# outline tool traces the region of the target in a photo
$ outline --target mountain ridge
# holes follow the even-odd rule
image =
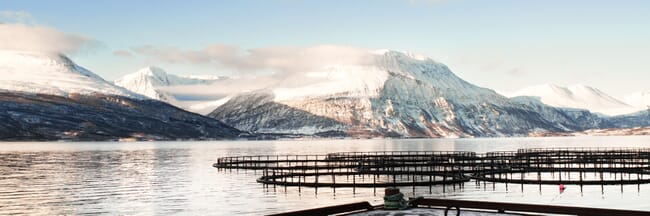
[[[300,127],[321,129],[307,132],[324,132],[331,133],[333,129],[351,136],[377,136],[426,137],[471,137],[494,136],[524,136],[542,131],[561,132],[575,131],[609,126],[609,122],[587,111],[562,109],[548,106],[542,103],[528,100],[514,100],[498,94],[492,90],[474,85],[459,78],[445,65],[434,61],[429,58],[414,58],[402,52],[386,51],[375,56],[374,64],[354,67],[381,74],[373,74],[383,79],[374,80],[370,88],[357,88],[364,85],[352,86],[352,91],[332,91],[325,94],[311,95],[307,94],[300,97],[280,97],[276,94],[270,94],[264,103],[247,101],[248,94],[237,95],[208,115],[221,120],[237,128],[248,128],[254,131],[270,131],[278,133],[290,133]],[[294,126],[272,124],[281,119],[291,119],[301,124]],[[286,108],[279,109],[277,103],[294,109],[305,111],[308,115],[285,112]],[[319,116],[335,121],[327,123],[309,121]],[[304,86],[285,91],[310,92]],[[256,115],[247,115],[247,110],[254,110]],[[307,87],[319,87],[327,85],[312,84]],[[354,70],[340,70],[349,73],[359,73]],[[352,76],[336,76],[347,80]],[[344,69],[351,66],[339,66]],[[360,89],[367,91],[356,91]]]
[[[138,99],[144,99],[143,96],[132,92],[121,87],[116,86],[88,70],[78,65],[64,55],[60,54],[22,51],[14,51],[0,50],[0,89],[11,91],[48,94],[55,95],[64,96],[68,93],[91,94],[98,93],[123,96]]]

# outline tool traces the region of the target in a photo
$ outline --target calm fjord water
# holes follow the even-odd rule
[[[401,151],[410,150],[433,151],[465,151],[486,152],[538,147],[650,147],[650,136],[632,136],[624,137],[507,138],[386,140],[382,139],[362,140],[302,140],[280,141],[221,141],[199,142],[143,142],[133,143],[99,142],[0,143],[0,215],[20,214],[33,215],[79,215],[83,214],[130,215],[223,215],[246,214],[253,215],[360,201],[382,202],[381,194],[374,195],[372,189],[357,189],[354,195],[350,189],[338,188],[334,194],[329,188],[319,188],[317,195],[312,188],[303,188],[300,194],[296,188],[265,188],[254,181],[262,172],[244,171],[217,171],[212,165],[218,157],[244,155],[271,154],[320,154],[345,151]],[[571,186],[561,195],[556,186],[542,186],[541,192],[537,185],[525,185],[522,191],[519,185],[511,186],[507,191],[504,185],[497,184],[495,190],[474,187],[470,182],[464,189],[442,191],[441,187],[435,187],[430,195],[428,188],[417,189],[415,195],[459,199],[505,201],[630,209],[650,210],[650,185],[605,186],[602,192],[600,186],[586,186],[582,192],[575,186]],[[413,195],[411,188],[403,188],[407,195]]]

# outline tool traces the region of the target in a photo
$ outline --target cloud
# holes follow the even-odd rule
[[[471,68],[471,70],[479,71],[484,74],[489,74],[493,75],[500,74],[504,74],[512,77],[523,76],[527,75],[528,68],[524,67],[519,64],[514,63],[514,62],[503,57],[499,57],[498,55],[472,54],[464,54],[456,59],[455,61],[451,61],[452,64],[468,69]]]
[[[0,24],[0,49],[10,50],[31,51],[72,54],[85,49],[96,48],[100,43],[91,38],[80,35],[65,33],[50,27],[44,26],[10,23]]]
[[[23,11],[0,11],[0,21],[2,21],[14,23],[32,23],[33,19],[30,13]]]
[[[135,47],[131,49],[134,53],[152,58],[163,62],[175,64],[186,64],[213,65],[217,67],[231,69],[235,71],[242,72],[270,71],[281,74],[288,74],[316,70],[328,65],[363,65],[371,63],[372,59],[369,49],[352,47],[331,45],[322,45],[306,47],[278,46],[251,49],[245,50],[235,46],[219,44],[210,45],[198,50],[184,50],[177,47],[162,47],[150,45]]]
[[[523,70],[519,67],[516,67],[506,71],[507,74],[513,76],[520,76],[525,75],[525,71]]]
[[[130,50],[136,55],[141,55],[157,61],[172,64],[183,64],[201,67],[212,67],[217,70],[233,72],[233,78],[205,86],[197,86],[169,87],[165,90],[181,95],[196,95],[197,93],[221,97],[242,92],[263,89],[299,87],[318,83],[331,81],[331,77],[326,74],[321,76],[314,76],[314,74],[331,73],[322,71],[324,67],[338,65],[351,65],[358,66],[369,65],[376,60],[376,55],[368,49],[354,47],[331,45],[319,45],[306,47],[284,46],[276,46],[248,49],[243,49],[237,46],[214,44],[199,49],[191,50],[182,49],[177,47],[147,45],[147,46],[134,47]]]
[[[124,57],[128,57],[132,56],[131,52],[124,50],[117,50],[112,53],[115,56]]]
[[[215,57],[222,57],[220,56],[214,56],[214,53],[210,53],[205,49],[200,51],[182,50],[176,47],[168,46],[161,46],[161,47],[149,45],[143,46],[130,48],[134,53],[150,57],[157,60],[168,63],[174,63],[205,64],[212,63],[210,58]]]

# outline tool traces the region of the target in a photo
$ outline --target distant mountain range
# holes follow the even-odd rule
[[[127,75],[111,83],[75,64],[65,56],[37,53],[0,51],[0,112],[0,140],[44,140],[63,139],[86,140],[136,139],[227,139],[260,135],[272,136],[285,136],[416,137],[461,137],[532,136],[573,133],[588,130],[645,127],[650,125],[648,93],[638,93],[623,100],[616,99],[597,89],[585,86],[562,87],[551,85],[542,85],[503,95],[492,90],[474,85],[458,77],[446,66],[427,57],[405,52],[384,50],[371,53],[370,63],[347,65],[330,65],[308,73],[310,80],[299,85],[279,86],[260,85],[259,89],[225,93],[215,87],[236,86],[241,79],[213,76],[183,76],[170,74],[159,68],[148,67]]]
[[[230,99],[233,95],[196,91],[192,92],[191,89],[199,87],[203,90],[210,90],[210,86],[226,84],[236,79],[220,76],[185,76],[170,74],[160,68],[150,66],[116,80],[115,84],[153,99],[161,100],[193,112],[207,114]],[[648,109],[650,105],[650,91],[639,91],[620,99],[611,96],[597,88],[579,84],[566,87],[553,84],[543,84],[528,87],[515,91],[497,91],[497,93],[510,98],[524,96],[535,98],[547,105],[560,108],[586,109],[592,112],[610,116],[629,114]],[[280,88],[273,91],[280,91],[280,97],[291,97],[298,92],[309,95],[311,90],[321,94],[336,88],[345,93],[347,87],[355,88],[351,83],[354,79],[364,83],[365,77],[346,77],[351,79],[345,79],[334,82],[322,83],[317,86],[301,88],[297,92],[292,89]],[[342,71],[352,71],[356,69],[352,66],[338,68]],[[326,70],[334,70],[335,66],[320,71],[329,75],[335,74]],[[370,74],[369,79],[378,79],[374,75]],[[426,57],[416,56],[421,59]]]
[[[104,80],[95,74],[75,64],[65,56],[39,53],[0,51],[0,129],[0,140],[56,140],[60,139],[81,140],[151,139],[158,140],[191,139],[235,139],[244,133],[217,120],[182,110],[163,102],[148,99],[144,96],[114,85]]]
[[[529,96],[537,98],[542,102],[550,106],[571,108],[586,109],[590,111],[612,116],[615,115],[627,114],[643,110],[646,106],[641,106],[635,107],[613,97],[595,88],[583,85],[576,85],[565,87],[549,84],[541,85],[528,87],[512,93],[505,93],[503,94],[509,97],[522,96]],[[639,105],[638,103],[634,103],[635,105]]]
[[[217,76],[184,76],[169,74],[160,68],[154,67],[146,67],[134,73],[126,75],[115,81],[115,85],[123,87],[134,92],[145,96],[152,99],[160,100],[185,109],[189,111],[205,114],[209,113],[224,102],[218,102],[224,98],[223,95],[207,93],[203,91],[192,91],[198,86],[202,86],[207,88],[211,85],[216,84],[228,78]]]

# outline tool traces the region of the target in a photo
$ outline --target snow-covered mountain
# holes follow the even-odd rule
[[[160,68],[150,66],[142,69],[134,73],[128,74],[113,82],[117,85],[132,91],[146,96],[150,98],[163,101],[185,109],[194,112],[206,114],[222,103],[223,96],[205,95],[204,92],[198,91],[191,92],[189,89],[196,86],[209,86],[227,78],[216,76],[185,76],[170,74]]]
[[[624,101],[629,104],[640,109],[650,109],[650,91],[639,91],[625,97]]]
[[[313,134],[327,136],[377,137],[381,136],[419,137],[528,136],[580,131],[590,129],[646,127],[650,125],[650,113],[644,111],[613,117],[598,116],[584,109],[552,107],[532,97],[507,98],[491,90],[468,83],[451,72],[448,67],[423,56],[403,52],[389,51],[373,52],[369,61],[357,64],[329,65],[320,69],[297,73],[276,83],[266,83],[249,80],[226,79],[219,77],[193,77],[172,75],[151,66],[115,82],[137,92],[133,92],[109,82],[79,66],[63,55],[23,52],[0,51],[0,140],[62,139],[99,140],[126,138],[159,139],[199,139],[232,138],[247,134],[240,130],[263,133]],[[166,101],[189,110],[213,110],[207,117],[185,111],[165,103],[148,98]],[[607,100],[603,93],[587,87],[574,89],[566,88],[574,94],[590,95],[582,92],[594,92]],[[236,95],[231,92],[243,92]]]
[[[60,139],[83,140],[113,140],[123,138],[150,139],[204,139],[237,138],[242,132],[217,120],[182,110],[163,102],[148,99],[141,95],[107,82],[95,74],[79,66],[63,55],[29,52],[0,51],[0,140],[56,140]]]
[[[574,85],[566,87],[550,84],[544,84],[542,85],[532,86],[510,93],[501,93],[509,97],[528,96],[537,98],[542,102],[548,105],[556,107],[571,108],[586,109],[590,111],[612,116],[632,113],[640,110],[639,109],[625,103],[595,88],[583,85]]]
[[[106,81],[97,75],[76,64],[64,55],[33,52],[0,50],[0,90],[7,91],[15,91],[29,93],[38,93],[51,95],[66,96],[70,94],[97,94],[116,95],[140,99],[144,98],[143,96],[130,91]]]
[[[231,99],[209,115],[225,122],[239,129],[257,132],[270,133],[344,134],[355,136],[455,137],[484,136],[508,136],[525,135],[545,131],[570,131],[602,127],[605,123],[601,118],[583,110],[568,110],[546,106],[539,101],[507,98],[489,89],[476,86],[463,80],[450,71],[448,67],[423,56],[394,51],[384,51],[375,53],[371,64],[328,66],[319,71],[311,71],[306,75],[327,77],[324,81],[297,87],[265,89],[242,94]]]

